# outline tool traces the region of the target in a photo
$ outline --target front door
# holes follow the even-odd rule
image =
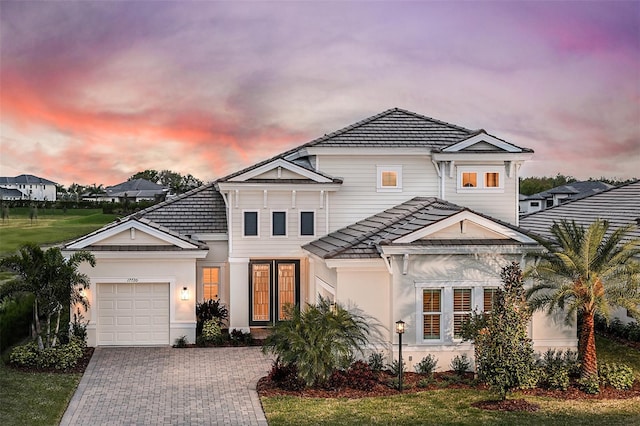
[[[250,326],[261,326],[271,325],[286,318],[285,305],[299,305],[300,277],[300,260],[256,260],[250,262]]]

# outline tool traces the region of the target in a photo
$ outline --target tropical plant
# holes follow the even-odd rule
[[[576,316],[581,317],[578,348],[581,364],[580,376],[582,381],[590,386],[597,381],[598,370],[594,328],[594,317],[598,313],[608,320],[616,307],[625,308],[638,319],[640,312],[640,264],[632,258],[640,254],[640,240],[625,240],[625,236],[633,227],[628,225],[611,232],[609,222],[602,220],[595,220],[587,229],[571,220],[552,224],[551,232],[555,241],[540,241],[547,250],[539,256],[540,260],[526,273],[536,279],[535,285],[527,291],[527,298],[532,309],[546,309],[550,313],[559,310],[564,312],[567,323],[571,323]]]
[[[290,305],[285,308],[288,320],[279,322],[273,328],[271,333],[265,340],[262,349],[263,353],[271,353],[277,355],[279,362],[286,366],[295,365],[299,376],[307,386],[325,384],[335,369],[342,365],[357,352],[363,353],[363,346],[367,343],[372,331],[370,325],[373,320],[354,308],[348,310],[338,304],[333,304],[322,298],[316,305],[309,304],[303,309]]]
[[[81,292],[81,289],[87,289],[90,283],[88,275],[78,272],[78,266],[83,262],[88,262],[91,266],[95,266],[95,258],[91,253],[84,251],[75,252],[69,259],[65,259],[59,248],[55,247],[44,251],[35,244],[28,244],[21,247],[18,254],[0,259],[0,265],[14,273],[15,277],[0,287],[0,299],[26,293],[34,294],[34,317],[32,329],[37,337],[39,349],[56,346],[60,325],[61,315],[64,307],[74,304],[80,304],[86,309],[89,305],[87,300]],[[46,319],[46,327],[43,332],[40,320],[41,316]],[[52,320],[55,320],[54,333],[51,329]]]
[[[432,377],[434,372],[437,367],[438,359],[432,354],[430,354],[425,357],[418,363],[414,367],[416,373],[421,374],[428,375],[426,376]]]
[[[507,392],[529,383],[534,361],[532,345],[527,333],[528,323],[531,316],[524,297],[523,280],[523,275],[517,263],[513,262],[502,269],[501,274],[503,288],[498,289],[493,307],[490,314],[474,314],[465,326],[462,334],[464,339],[474,341],[475,360],[479,378],[488,384],[499,393],[501,399],[505,400]]]
[[[224,304],[218,299],[210,299],[196,304],[196,315],[197,323],[196,332],[198,335],[201,333],[204,322],[210,320],[215,320],[222,329],[228,317],[228,310]]]

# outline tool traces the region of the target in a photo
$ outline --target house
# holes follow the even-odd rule
[[[558,222],[562,220],[573,220],[578,224],[587,227],[597,219],[607,220],[610,225],[610,233],[624,226],[633,225],[634,227],[627,235],[626,240],[640,240],[640,180],[637,181],[616,187],[612,187],[580,199],[568,202],[555,207],[521,217],[521,226],[545,238],[553,238],[550,229],[554,222]],[[633,320],[625,310],[618,310],[615,314],[622,322],[627,323]]]
[[[381,324],[382,340],[375,343],[391,354],[398,348],[394,325],[398,319],[407,323],[403,352],[411,365],[433,352],[445,367],[457,353],[472,355],[472,346],[459,338],[460,324],[474,310],[490,310],[502,267],[515,260],[525,266],[529,254],[541,249],[528,232],[518,227],[518,170],[534,153],[481,130],[472,130],[400,109],[390,109],[137,213],[66,245],[64,251],[91,250],[97,259],[96,268],[82,268],[91,278],[88,336],[90,345],[169,344],[184,334],[192,342],[195,337],[194,303],[218,296],[230,309],[229,327],[256,332],[285,318],[284,305],[313,303],[321,296],[346,304],[354,304]],[[538,313],[532,319],[531,334],[536,350],[576,348],[575,327],[566,326],[561,319]]]
[[[106,187],[104,193],[100,194],[84,194],[81,199],[88,201],[107,202],[123,202],[156,201],[165,199],[169,190],[168,188],[144,179],[134,179],[112,186]]]
[[[613,185],[598,181],[579,181],[557,187],[528,196],[520,195],[519,202],[521,214],[527,214],[546,209],[567,202],[583,198],[608,189],[613,188]]]
[[[0,177],[0,185],[2,200],[22,200],[45,201],[56,201],[56,183],[49,180],[28,174],[24,174],[14,177]]]

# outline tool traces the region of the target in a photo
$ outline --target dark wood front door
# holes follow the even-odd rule
[[[271,325],[286,318],[285,305],[299,305],[300,299],[300,260],[256,260],[250,262],[249,268],[250,326],[264,326]]]

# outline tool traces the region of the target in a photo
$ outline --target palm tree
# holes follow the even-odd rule
[[[640,240],[625,240],[626,235],[634,226],[620,227],[609,234],[609,223],[604,220],[597,220],[586,229],[572,221],[564,220],[551,226],[551,232],[555,241],[540,241],[547,251],[540,256],[541,260],[527,272],[537,280],[535,285],[526,292],[530,306],[534,309],[547,308],[549,313],[562,309],[566,316],[566,320],[569,324],[577,314],[582,318],[579,334],[578,348],[581,361],[581,379],[589,380],[597,377],[597,361],[594,330],[594,318],[597,313],[610,320],[613,309],[620,307],[625,308],[636,318],[640,318],[640,263],[633,258],[640,254]]]
[[[88,262],[91,266],[95,266],[95,258],[91,253],[84,251],[76,252],[68,259],[64,258],[59,248],[51,248],[45,251],[35,244],[26,244],[20,248],[19,253],[0,260],[0,266],[11,271],[15,274],[15,278],[7,282],[0,287],[0,299],[23,293],[29,293],[34,294],[34,321],[32,327],[40,348],[55,346],[59,329],[62,310],[65,305],[80,304],[84,307],[88,308],[88,301],[81,293],[81,289],[89,288],[89,280],[88,276],[79,272],[77,267],[83,262]],[[42,327],[40,321],[41,316],[46,317],[45,341],[42,340]],[[52,336],[51,330],[51,321],[55,315],[56,325]]]

